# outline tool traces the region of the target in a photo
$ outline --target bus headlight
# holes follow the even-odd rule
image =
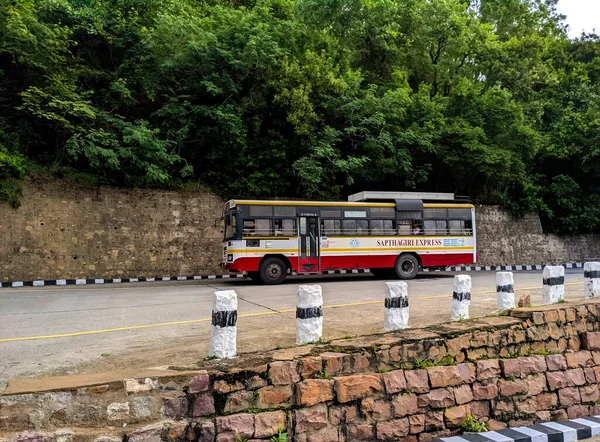
[[[233,260],[233,254],[228,254],[227,256],[227,260],[228,262],[232,262]]]

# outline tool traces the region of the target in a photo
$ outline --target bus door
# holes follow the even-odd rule
[[[320,267],[319,220],[318,216],[314,215],[301,214],[299,217],[299,252],[298,273],[315,273],[320,272]]]

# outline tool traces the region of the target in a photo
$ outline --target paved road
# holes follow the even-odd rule
[[[127,284],[119,285],[24,288],[0,290],[0,387],[10,378],[104,370],[129,367],[149,367],[193,363],[207,355],[213,294],[214,290],[235,289],[239,298],[238,351],[242,352],[295,345],[295,307],[297,287],[301,283],[320,283],[323,288],[325,309],[324,339],[382,331],[383,299],[385,280],[366,275],[333,275],[325,277],[297,277],[279,286],[259,286],[244,280],[222,280]],[[411,327],[442,322],[450,317],[453,273],[429,273],[409,282]],[[480,316],[493,313],[496,307],[494,272],[473,272],[471,316]],[[531,293],[534,304],[541,304],[541,271],[515,272],[517,295]],[[566,281],[567,297],[571,299],[583,298],[583,278],[581,269],[567,270]],[[34,338],[29,340],[10,340],[15,338]]]

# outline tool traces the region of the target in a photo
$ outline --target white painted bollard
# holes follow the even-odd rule
[[[322,336],[323,314],[323,304],[322,289],[320,285],[301,285],[298,289],[296,317],[296,343],[300,345],[319,341]]]
[[[496,275],[497,296],[498,306],[499,310],[506,310],[515,308],[514,280],[512,272],[497,272]]]
[[[232,290],[214,292],[214,298],[212,316],[211,338],[209,352],[209,356],[216,356],[220,358],[230,358],[236,356],[237,314],[237,309],[238,305],[236,292]]]
[[[465,319],[469,319],[469,309],[471,297],[471,277],[468,275],[456,275],[454,278],[454,287],[452,305],[452,314],[451,318],[453,321],[457,321]]]
[[[543,271],[543,288],[542,292],[543,298],[543,304],[553,304],[557,303],[561,300],[564,300],[564,267],[560,266],[546,266]]]
[[[404,329],[408,327],[409,315],[408,286],[406,282],[400,281],[396,281],[392,282],[386,282],[385,306],[384,313],[384,331],[392,331],[400,329]]]
[[[585,298],[593,298],[600,297],[600,262],[588,262],[584,264],[584,274],[585,294]]]

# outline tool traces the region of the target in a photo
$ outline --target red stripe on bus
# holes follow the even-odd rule
[[[321,256],[321,271],[333,270],[375,268],[392,268],[398,255],[358,255],[354,256]],[[419,255],[424,267],[456,266],[473,263],[473,252],[469,253],[439,254],[427,254]],[[232,263],[226,264],[229,270],[241,272],[250,272],[257,271],[262,257],[243,257],[237,259]],[[292,266],[292,271],[297,272],[298,257],[293,257],[289,259]]]

